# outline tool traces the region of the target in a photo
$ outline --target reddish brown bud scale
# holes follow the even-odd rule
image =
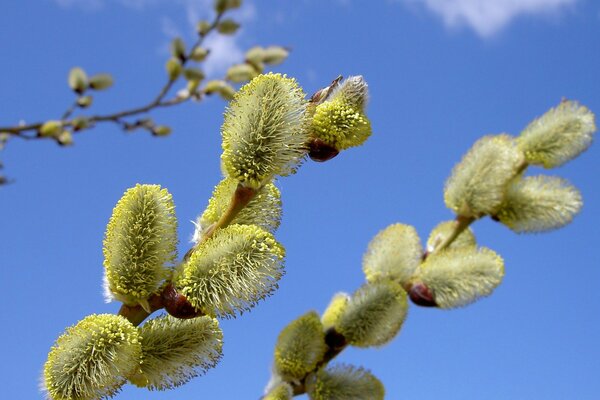
[[[195,309],[185,296],[177,292],[177,290],[169,283],[162,292],[162,298],[165,309],[171,316],[182,319],[188,319],[196,317],[202,314],[201,312]]]
[[[337,149],[330,145],[329,145],[320,139],[312,139],[309,143],[309,156],[313,161],[320,162],[325,162],[335,157],[340,153]]]
[[[412,302],[417,305],[425,307],[438,307],[434,299],[433,293],[430,290],[425,284],[421,283],[417,283],[412,285],[409,291],[409,296]]]

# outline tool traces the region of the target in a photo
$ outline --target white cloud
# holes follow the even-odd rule
[[[567,7],[575,4],[579,0],[401,0],[406,3],[415,4],[422,4],[442,18],[446,26],[453,28],[467,25],[482,37],[490,37],[504,28],[515,18],[522,15],[546,15],[555,14]]]
[[[211,20],[213,14],[213,0],[52,0],[58,5],[65,8],[75,7],[89,11],[95,11],[111,5],[116,5],[140,11],[150,7],[164,6],[172,6],[176,12],[163,16],[160,21],[160,28],[167,38],[182,37],[189,43],[193,43],[197,39],[196,26],[197,22],[203,19]],[[240,35],[227,36],[223,35],[212,35],[207,38],[204,46],[212,51],[203,66],[208,76],[213,76],[223,73],[225,69],[235,63],[243,60],[243,51],[239,42]],[[242,24],[242,28],[248,23],[256,20],[256,9],[253,3],[247,3],[240,8],[229,13],[234,19]],[[168,44],[164,42],[159,51],[164,54],[168,48]],[[181,21],[185,21],[182,25]]]

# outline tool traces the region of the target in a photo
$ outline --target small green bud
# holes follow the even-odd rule
[[[159,126],[154,126],[152,129],[152,134],[155,136],[167,136],[171,134],[172,130],[169,126],[163,125],[157,125]]]
[[[576,157],[584,151],[591,145],[596,128],[594,114],[587,108],[574,101],[565,100],[529,124],[517,139],[518,146],[525,154],[527,162],[549,168],[557,167]]]
[[[110,74],[102,73],[104,74],[99,74],[92,76],[89,80],[89,88],[96,90],[103,90],[108,88],[113,85],[113,79]]]
[[[185,44],[181,38],[177,37],[177,38],[173,39],[171,43],[171,53],[173,57],[182,61],[185,60],[186,56],[186,51]]]
[[[530,232],[541,232],[559,228],[569,224],[582,207],[582,199],[579,191],[562,178],[539,176],[515,179],[508,187],[504,203],[497,214],[498,219],[512,230],[519,233]]]
[[[182,69],[183,69],[179,60],[175,58],[172,58],[167,61],[166,65],[166,69],[170,80],[173,81],[177,79],[180,75],[182,73]]]
[[[242,1],[240,0],[215,0],[214,7],[215,11],[218,13],[222,13],[228,10],[238,8],[241,6]]]
[[[52,120],[44,123],[38,130],[39,136],[44,137],[55,137],[59,135],[62,131],[62,121]]]
[[[269,390],[268,393],[263,396],[261,400],[293,400],[293,389],[288,383],[284,382],[280,382]]]
[[[307,392],[311,400],[384,400],[385,390],[383,384],[373,375],[369,371],[362,368],[349,365],[338,364],[320,370],[308,379],[307,386]]]
[[[190,56],[191,60],[199,62],[204,61],[209,54],[210,52],[209,50],[201,47],[195,47]]]
[[[217,31],[222,34],[229,35],[234,34],[239,29],[240,25],[238,23],[231,19],[226,19],[222,21],[217,25]]]
[[[64,334],[59,337],[49,353],[48,358],[44,366],[44,388],[51,399],[58,400],[95,400],[114,395],[125,382],[128,376],[138,372],[141,361],[141,352],[140,337],[137,329],[127,320],[121,316],[106,314],[102,315],[90,315],[66,330]]]
[[[443,243],[446,238],[454,231],[457,221],[446,221],[439,224],[431,231],[427,243],[427,250],[429,254],[436,250],[439,245]],[[476,247],[476,239],[471,229],[467,228],[458,235],[447,248]]]
[[[56,138],[57,143],[61,146],[69,146],[73,144],[73,137],[71,132],[67,130],[62,130],[64,131],[60,132]]]
[[[265,62],[263,61],[265,53],[265,49],[260,46],[256,46],[251,48],[247,51],[245,55],[245,59],[249,62],[253,64],[257,63],[261,63]]]
[[[196,26],[196,29],[199,35],[204,36],[210,31],[211,27],[211,23],[207,21],[203,20],[199,22],[198,22]]]
[[[71,125],[72,125],[74,131],[78,131],[83,130],[89,127],[90,123],[89,118],[80,116],[81,117],[76,117],[71,121]]]
[[[200,375],[217,364],[222,355],[223,334],[216,319],[206,316],[190,319],[179,319],[164,315],[147,321],[140,329],[142,352],[141,374],[133,379],[138,386],[145,386],[152,390],[165,390],[179,386]]]
[[[185,78],[189,81],[200,81],[204,79],[205,75],[203,71],[197,68],[189,67],[184,69],[183,73]]]
[[[270,46],[265,48],[263,52],[263,56],[261,61],[266,64],[275,65],[280,64],[289,56],[289,52],[286,48],[279,46]]]
[[[432,296],[433,304],[445,309],[461,307],[474,302],[481,297],[490,295],[495,288],[500,284],[504,275],[504,264],[502,258],[490,249],[484,248],[476,249],[468,247],[446,249],[440,252],[432,253],[418,269],[412,286],[429,293],[427,297]],[[411,299],[415,300],[413,290],[411,290]]]
[[[88,81],[87,76],[85,72],[81,67],[75,67],[70,70],[68,78],[68,83],[70,88],[75,92],[79,94],[83,93],[87,89],[88,85]]]
[[[107,227],[104,243],[105,293],[108,301],[115,298],[129,305],[139,304],[146,307],[148,297],[157,292],[167,275],[176,257],[177,233],[177,224],[172,197],[169,192],[158,185],[139,185],[127,190],[115,207]]]
[[[224,85],[224,86],[220,88],[218,92],[219,94],[224,100],[229,101],[233,100],[235,96],[236,91],[233,87],[227,84]]]
[[[89,96],[82,96],[77,99],[77,105],[81,108],[87,108],[91,106],[93,102],[93,97],[88,95]]]
[[[235,83],[240,83],[248,81],[252,79],[258,75],[258,73],[252,65],[245,63],[239,64],[234,65],[228,69],[226,75],[226,79]]]
[[[237,314],[250,309],[277,288],[277,283],[283,274],[283,260],[285,253],[284,249],[275,239],[273,235],[254,225],[230,225],[225,228],[216,230],[211,238],[201,243],[177,272],[173,282],[179,293],[183,294],[194,307],[208,315],[222,317],[233,317]]]
[[[259,189],[251,200],[236,216],[231,223],[243,225],[256,225],[269,232],[273,232],[279,227],[281,215],[281,197],[279,189],[272,183],[268,183]],[[207,206],[205,210],[196,222],[196,226],[199,231],[193,236],[197,241],[201,236],[201,232],[206,231],[212,224],[216,223],[227,210],[238,185],[237,180],[230,178],[224,178],[215,188]]]
[[[392,281],[384,280],[370,284],[365,284],[355,292],[335,326],[336,331],[343,335],[352,346],[362,347],[381,346],[387,343],[397,335],[406,317],[408,308],[407,304],[406,293],[399,284]]]
[[[323,327],[316,312],[312,311],[293,321],[280,332],[275,349],[274,366],[277,373],[285,380],[298,380],[303,378],[307,374],[315,369],[317,365],[322,359],[327,349]]]
[[[383,279],[388,279],[400,282],[402,284],[406,283],[412,276],[421,261],[423,251],[419,237],[414,227],[402,224],[395,224],[389,226],[377,234],[369,244],[367,251],[363,257],[363,270],[366,276],[368,282],[373,282]]]
[[[236,94],[226,111],[221,131],[223,139],[223,153],[221,157],[223,169],[227,176],[231,177],[248,187],[259,188],[277,175],[287,175],[293,172],[306,152],[306,143],[308,139],[305,127],[306,102],[302,90],[294,80],[278,74],[269,74],[259,76],[241,88]]]
[[[224,81],[220,80],[210,80],[205,85],[203,90],[205,94],[209,95],[214,93],[218,93],[221,89],[223,87],[228,84]]]
[[[338,322],[340,318],[343,314],[350,299],[350,296],[346,293],[341,292],[335,294],[331,300],[328,306],[321,316],[321,321],[323,325],[325,330],[335,326]]]
[[[506,134],[485,136],[478,140],[458,164],[453,169],[451,175],[446,182],[444,192],[444,199],[447,207],[454,211],[457,215],[476,218],[486,215],[493,215],[503,201],[507,185],[518,173],[524,162],[524,157],[521,151],[517,148],[513,138]]]

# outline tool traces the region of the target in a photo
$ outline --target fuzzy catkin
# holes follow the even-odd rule
[[[311,400],[383,400],[385,395],[385,390],[383,384],[373,375],[369,371],[362,368],[343,364],[337,364],[320,370],[310,379],[307,385],[307,391]]]
[[[427,243],[427,251],[430,253],[434,251],[452,232],[455,228],[457,221],[446,221],[437,225],[430,233]],[[476,239],[470,227],[462,231],[450,244],[447,248],[474,247],[476,246]]]

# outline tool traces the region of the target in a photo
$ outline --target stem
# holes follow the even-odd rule
[[[466,229],[477,219],[473,217],[467,217],[458,215],[456,218],[455,225],[453,230],[442,242],[442,243],[433,250],[432,253],[438,252],[445,249],[452,244],[453,241]],[[428,255],[427,253],[424,258]]]
[[[124,304],[123,303],[118,313],[118,314],[128,319],[133,325],[138,326],[151,314],[146,311],[139,305],[131,306]],[[148,300],[152,313],[163,308],[162,298],[161,294],[153,294]]]

